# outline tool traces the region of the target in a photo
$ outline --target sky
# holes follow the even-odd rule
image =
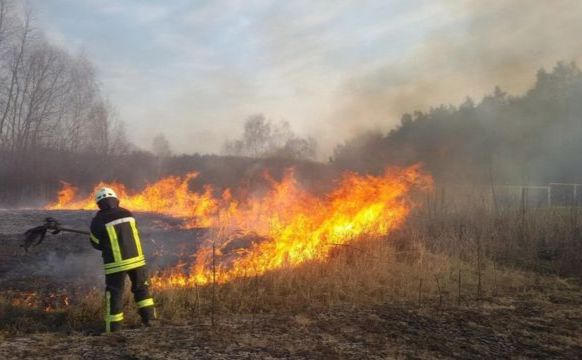
[[[576,0],[342,0],[300,0],[288,1],[226,0],[204,1],[169,0],[29,0],[39,25],[51,41],[76,53],[83,53],[94,62],[103,91],[128,129],[130,140],[142,148],[150,149],[154,135],[165,134],[175,153],[219,153],[225,140],[240,137],[246,117],[260,112],[273,121],[287,120],[298,135],[313,137],[319,142],[319,158],[326,158],[336,145],[361,132],[378,129],[386,131],[398,125],[402,113],[446,103],[458,104],[468,96],[479,99],[498,85],[510,93],[519,94],[534,83],[536,71],[543,67],[550,70],[558,60],[582,61],[582,1]]]

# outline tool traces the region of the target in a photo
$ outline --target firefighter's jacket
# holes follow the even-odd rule
[[[116,207],[98,211],[92,221],[90,239],[94,248],[101,250],[104,263],[105,274],[112,274],[137,268],[145,265],[145,259],[142,250],[139,234],[134,217],[129,210],[120,207]]]

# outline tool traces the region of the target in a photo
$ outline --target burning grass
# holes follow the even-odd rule
[[[417,208],[402,226],[386,236],[361,236],[343,245],[331,245],[327,258],[308,260],[297,266],[286,265],[260,274],[252,273],[228,281],[181,287],[157,288],[154,293],[163,326],[155,329],[123,332],[118,344],[118,337],[86,337],[86,331],[102,331],[102,289],[93,290],[71,299],[71,305],[52,312],[0,302],[0,351],[15,358],[43,354],[50,358],[59,354],[83,357],[88,353],[106,353],[108,358],[165,358],[183,354],[183,358],[228,358],[237,354],[241,357],[318,358],[323,355],[330,358],[395,357],[434,358],[456,356],[463,358],[486,357],[574,358],[581,352],[582,316],[579,286],[571,280],[550,275],[535,267],[524,268],[515,260],[533,259],[538,238],[557,239],[570,233],[571,222],[565,221],[568,213],[559,211],[548,214],[526,213],[529,227],[519,231],[521,211],[503,214],[501,220],[493,213],[474,210],[455,213],[440,211],[431,214]],[[127,290],[124,298],[125,328],[140,326],[131,294]],[[20,342],[11,335],[31,332],[44,333],[22,337],[28,342]],[[512,242],[513,249],[503,252],[505,240]],[[524,241],[515,236],[523,231]]]
[[[114,187],[121,195],[122,205],[134,210],[151,211],[187,219],[187,227],[208,226],[212,229],[209,238],[194,255],[195,263],[184,266],[160,273],[151,280],[155,288],[182,287],[193,287],[214,282],[225,283],[235,279],[261,275],[267,272],[283,268],[294,267],[313,260],[324,261],[329,257],[334,247],[347,245],[359,238],[385,236],[401,226],[415,205],[412,192],[429,190],[433,180],[416,165],[405,169],[388,169],[382,176],[364,176],[346,172],[331,192],[322,196],[308,192],[300,186],[290,169],[281,181],[276,181],[266,173],[265,177],[269,185],[261,194],[234,199],[231,189],[225,189],[220,197],[214,197],[210,186],[201,194],[189,190],[188,184],[196,174],[189,174],[182,178],[170,177],[148,186],[140,193],[130,194],[120,184],[100,184]],[[74,189],[67,183],[59,196],[59,201],[48,207],[52,209],[75,208],[90,208],[95,206],[91,198],[76,200]],[[245,236],[252,241],[241,245],[235,243]],[[221,261],[216,264],[217,254]]]
[[[325,263],[309,262],[297,268],[284,268],[256,277],[239,278],[226,284],[217,285],[214,290],[212,285],[193,288],[182,288],[166,289],[159,292],[164,316],[177,319],[199,314],[262,313],[269,312],[296,313],[309,310],[374,305],[386,303],[403,303],[418,306],[439,304],[444,307],[473,303],[476,299],[477,277],[473,267],[469,264],[440,255],[429,253],[419,244],[407,250],[398,250],[386,239],[366,239],[356,242],[353,246],[337,248]],[[482,281],[487,284],[482,293],[483,299],[524,290],[533,284],[533,277],[525,273],[495,269],[490,265],[481,275]],[[459,286],[459,270],[461,274],[461,286]]]
[[[222,322],[238,316],[257,316],[261,314],[286,314],[293,316],[309,312],[366,308],[388,304],[402,305],[409,309],[444,312],[462,308],[482,308],[503,306],[507,299],[521,298],[560,301],[563,291],[581,294],[577,282],[565,277],[580,272],[578,252],[581,219],[577,209],[506,209],[496,211],[480,201],[453,206],[444,201],[433,201],[430,194],[414,193],[414,189],[429,184],[417,169],[401,172],[395,177],[348,177],[326,196],[316,196],[301,189],[290,175],[255,197],[236,200],[223,195],[210,219],[216,226],[207,231],[210,241],[187,263],[156,273],[153,282],[158,311],[165,323]],[[70,300],[71,305],[37,317],[42,326],[35,326],[29,309],[6,301],[1,306],[2,329],[16,333],[50,329],[71,330],[100,329],[102,314],[102,291],[94,290]],[[131,296],[128,292],[125,297],[126,326],[139,326]],[[412,199],[423,199],[429,197],[428,206],[422,207]]]
[[[447,256],[429,252],[407,227],[389,237],[371,238],[361,238],[346,246],[335,246],[326,261],[308,261],[297,267],[284,267],[259,275],[237,278],[225,283],[221,283],[159,289],[155,290],[158,312],[165,323],[181,324],[194,322],[223,321],[232,316],[262,314],[299,314],[307,312],[375,306],[383,304],[401,304],[417,308],[438,308],[442,310],[485,302],[491,302],[495,299],[530,292],[542,286],[564,286],[552,278],[539,276],[531,272],[524,272],[495,266],[488,259],[483,262],[480,275],[474,264]],[[34,332],[50,330],[71,331],[99,330],[102,325],[102,290],[92,290],[72,300],[71,305],[47,312],[40,308],[21,304],[0,304],[0,317],[3,321],[2,329],[13,333]],[[125,293],[125,324],[129,327],[140,326],[130,292]]]

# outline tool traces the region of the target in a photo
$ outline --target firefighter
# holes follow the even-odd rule
[[[142,248],[136,222],[131,212],[119,206],[119,199],[113,190],[109,188],[103,188],[96,192],[96,202],[100,210],[96,214],[92,221],[90,229],[90,240],[93,247],[101,251],[104,264],[106,289],[105,294],[105,332],[109,333],[119,330],[123,319],[122,298],[126,274],[131,279],[131,290],[144,326],[150,326],[156,316],[153,299],[149,293],[145,259]]]

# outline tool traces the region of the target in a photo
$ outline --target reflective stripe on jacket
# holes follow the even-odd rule
[[[93,219],[91,226],[91,233],[90,237],[91,243],[95,248],[101,250],[104,263],[105,274],[110,274],[129,270],[140,267],[145,265],[145,260],[135,219],[129,211],[123,208],[118,207],[113,209],[100,210]]]

